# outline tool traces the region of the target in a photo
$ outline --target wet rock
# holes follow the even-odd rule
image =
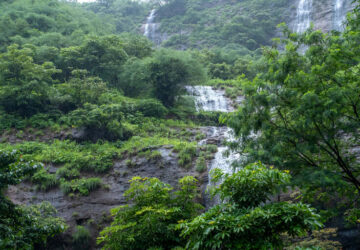
[[[176,187],[178,180],[185,176],[191,175],[199,178],[200,185],[203,185],[200,189],[205,189],[202,176],[195,171],[194,167],[186,170],[178,165],[177,155],[172,152],[172,147],[166,146],[164,147],[156,147],[156,150],[160,152],[161,158],[157,161],[151,161],[143,157],[134,157],[129,159],[135,163],[135,166],[128,166],[125,160],[115,161],[113,167],[109,173],[99,176],[107,187],[92,192],[87,196],[77,196],[71,197],[64,195],[60,188],[51,189],[47,192],[36,191],[31,184],[26,182],[16,186],[9,187],[7,194],[12,201],[17,204],[36,204],[44,201],[48,201],[58,210],[58,216],[62,217],[70,225],[70,229],[61,239],[69,242],[63,244],[71,245],[71,236],[76,225],[86,225],[93,234],[94,239],[100,230],[110,222],[108,213],[110,209],[127,203],[123,195],[129,186],[129,181],[133,176],[152,177],[156,177],[164,182]],[[57,170],[57,166],[47,166],[53,174]],[[92,177],[89,174],[85,177]]]

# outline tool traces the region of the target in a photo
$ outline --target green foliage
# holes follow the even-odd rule
[[[90,247],[91,235],[89,231],[86,227],[82,226],[78,226],[77,225],[76,230],[72,236],[73,238],[73,243],[75,247],[75,248],[80,249],[80,248],[82,249]]]
[[[189,176],[179,180],[179,190],[171,193],[172,189],[168,184],[163,183],[156,178],[148,178],[134,177],[130,182],[130,187],[124,194],[128,201],[134,205],[126,205],[110,210],[114,220],[111,225],[103,230],[98,239],[98,243],[104,243],[104,249],[158,249],[162,247],[170,248],[181,245],[179,234],[175,229],[175,225],[179,219],[189,219],[196,215],[201,207],[199,204],[194,202],[195,197],[198,195],[196,181],[194,177]]]
[[[52,102],[61,110],[65,112],[69,111],[76,108],[76,107],[80,107],[86,103],[90,103],[94,104],[98,103],[101,95],[108,91],[106,84],[98,77],[88,77],[88,72],[85,70],[73,70],[71,73],[73,77],[67,83],[55,85],[56,90],[53,91]]]
[[[46,169],[41,169],[32,176],[31,179],[32,183],[36,184],[36,187],[39,189],[43,191],[46,191],[59,185],[59,181],[56,177],[56,175],[48,173]]]
[[[71,112],[70,116],[71,122],[75,125],[79,127],[84,127],[87,131],[91,139],[95,140],[99,138],[103,138],[111,140],[122,139],[128,139],[133,134],[123,126],[122,121],[123,116],[122,112],[122,106],[117,104],[105,105],[98,106],[89,104],[85,104],[84,107]],[[95,137],[91,137],[92,135]]]
[[[148,95],[151,90],[151,85],[149,81],[149,74],[148,70],[146,66],[146,60],[142,60],[137,58],[131,58],[122,66],[122,71],[119,76],[119,80],[116,87],[122,90],[125,95],[133,97],[142,96]]]
[[[15,185],[19,183],[25,178],[30,176],[44,167],[41,165],[26,161],[19,157],[17,151],[8,152],[4,151],[0,151],[0,238],[0,248],[5,249],[31,249],[37,244],[41,245],[45,243],[48,238],[65,231],[66,229],[66,225],[62,219],[54,217],[57,211],[48,202],[44,202],[40,204],[27,207],[15,205],[8,199],[4,196],[3,191],[10,185]]]
[[[252,81],[241,79],[246,99],[238,112],[224,120],[232,127],[240,138],[241,144],[238,149],[247,155],[248,161],[260,160],[264,162],[278,166],[283,169],[290,169],[295,175],[294,184],[301,186],[304,192],[304,198],[309,201],[326,202],[338,195],[347,198],[338,203],[347,207],[358,206],[357,197],[360,191],[360,171],[357,152],[359,133],[359,104],[360,82],[358,77],[359,67],[359,59],[357,55],[360,50],[358,40],[360,36],[360,29],[357,23],[360,12],[356,11],[349,18],[349,25],[346,31],[342,34],[335,32],[327,35],[310,29],[302,35],[291,33],[286,27],[282,26],[285,37],[282,41],[286,51],[280,52],[275,49],[266,49],[264,55],[266,65],[264,73],[260,74]],[[303,54],[300,49],[304,46],[308,46],[308,50]]]
[[[345,214],[346,217],[345,218],[349,226],[354,225],[360,224],[360,209],[356,208],[352,208],[352,209],[347,210]]]
[[[55,165],[64,164],[67,169],[76,169],[80,171],[84,171],[97,173],[101,173],[105,172],[111,168],[113,164],[112,159],[118,156],[116,146],[105,143],[103,144],[95,144],[81,145],[68,141],[60,141],[56,140],[51,144],[35,142],[26,142],[13,145],[5,144],[1,144],[0,147],[7,150],[18,150],[23,152],[23,158],[28,159],[34,159],[41,162],[50,163]]]
[[[199,111],[201,112],[196,112],[196,114],[192,114],[190,117],[192,118],[192,120],[204,126],[219,126],[220,124],[219,119],[222,113],[223,112],[215,112]]]
[[[199,83],[205,80],[205,75],[204,70],[200,64],[193,58],[189,54],[166,50],[159,50],[154,55],[148,64],[149,70],[149,80],[153,87],[154,96],[160,100],[166,106],[173,106],[175,102],[175,98],[180,92],[184,85],[194,83]]]
[[[216,183],[220,181],[223,177],[224,180],[215,191],[215,193],[219,193],[221,200],[229,200],[229,202],[234,203],[244,208],[251,208],[259,206],[261,203],[265,203],[271,197],[269,196],[279,192],[282,185],[290,184],[290,176],[287,170],[283,172],[272,167],[268,169],[260,163],[255,163],[257,164],[250,165],[242,169],[233,175],[224,175],[219,169],[215,169],[212,174],[212,180]]]
[[[65,164],[64,167],[59,168],[56,172],[56,176],[59,178],[64,178],[69,180],[74,179],[80,177],[80,172],[77,168],[73,168],[71,164]]]
[[[74,194],[78,193],[83,196],[88,196],[90,192],[91,192],[98,189],[102,186],[102,180],[99,178],[83,178],[79,179],[75,179],[70,181],[64,181],[66,180],[61,181],[61,185],[60,186],[62,190],[65,194]]]
[[[182,236],[186,237],[188,242],[186,247],[190,249],[262,249],[280,248],[283,244],[280,234],[286,232],[292,236],[306,234],[308,230],[315,229],[320,226],[319,220],[320,216],[315,214],[314,210],[307,205],[300,203],[295,204],[282,202],[278,203],[273,203],[267,202],[270,195],[275,193],[281,185],[289,183],[290,175],[275,169],[266,168],[260,162],[246,167],[233,174],[225,174],[218,170],[213,173],[215,182],[223,178],[223,183],[216,188],[214,194],[219,194],[221,199],[222,203],[213,207],[203,214],[190,221],[182,222],[177,228],[182,230]]]
[[[196,171],[202,173],[207,170],[207,168],[206,161],[204,157],[198,157],[198,159],[196,161]]]
[[[178,156],[179,160],[178,159],[178,164],[183,167],[188,168],[190,167],[193,161],[193,160],[197,155],[197,148],[196,143],[185,143],[181,144],[178,144],[178,145],[174,147],[174,151],[178,152]]]
[[[117,83],[118,75],[119,74],[121,65],[127,60],[128,56],[124,50],[122,41],[120,37],[113,35],[109,36],[97,37],[89,37],[79,46],[70,47],[61,49],[61,61],[62,59],[61,67],[64,72],[64,77],[67,79],[74,68],[87,70],[92,75],[98,76],[113,85]]]
[[[326,229],[312,231],[312,235],[311,235],[300,240],[296,239],[298,242],[294,243],[284,249],[289,250],[310,249],[319,250],[325,249],[328,250],[334,250],[341,249],[343,245],[339,242],[331,239],[335,239],[338,235],[337,234],[337,229],[335,228],[324,228]]]
[[[101,35],[111,33],[114,29],[114,23],[100,17],[90,11],[87,11],[79,5],[71,4],[61,1],[54,0],[44,1],[19,0],[13,1],[1,1],[1,8],[0,25],[2,28],[2,35],[0,39],[0,50],[3,51],[5,46],[6,47],[12,43],[25,44],[30,43],[41,47],[41,51],[38,56],[45,55],[53,55],[58,56],[54,52],[57,48],[64,47],[81,43],[85,35],[91,33]]]
[[[240,53],[245,54],[255,50],[262,46],[271,44],[271,40],[276,33],[276,24],[286,21],[291,13],[290,9],[289,2],[282,0],[275,0],[269,1],[263,0],[227,1],[203,0],[177,0],[162,6],[157,13],[161,23],[160,32],[166,32],[171,38],[162,44],[165,46],[179,49],[184,47],[197,48],[211,48],[216,47],[234,51],[233,53],[239,54]]]
[[[138,102],[135,107],[135,110],[142,113],[144,116],[149,117],[153,117],[162,118],[167,114],[167,110],[159,101],[152,99],[146,99]]]
[[[96,13],[98,13],[100,18],[107,23],[111,23],[115,26],[115,30],[117,33],[128,32],[133,32],[139,29],[141,25],[146,18],[150,10],[150,6],[140,3],[142,2],[127,0],[102,0],[95,3],[89,4],[86,8]],[[106,4],[103,3],[106,2]]]
[[[59,72],[51,62],[46,62],[40,65],[33,62],[32,51],[30,48],[19,49],[17,45],[8,46],[7,52],[0,54],[0,105],[8,112],[18,113],[22,116],[29,116],[45,110],[47,105],[49,105],[49,84],[53,83],[52,75]]]

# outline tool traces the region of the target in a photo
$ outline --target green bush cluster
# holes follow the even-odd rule
[[[0,150],[0,225],[0,249],[31,249],[36,246],[41,247],[46,244],[47,239],[66,231],[67,227],[63,219],[55,217],[57,212],[53,206],[48,202],[43,202],[39,204],[30,206],[24,206],[16,205],[4,195],[3,191],[7,189],[11,185],[16,185],[26,178],[29,178],[38,171],[42,171],[44,167],[31,161],[27,161],[20,157],[20,153],[14,150],[10,151],[6,151]]]
[[[194,159],[197,155],[197,145],[194,143],[181,143],[174,147],[174,151],[177,152],[178,152],[178,159],[179,157],[178,164],[181,166],[189,169]]]
[[[60,182],[59,183],[59,179],[57,179],[56,175],[48,173],[46,169],[41,169],[41,170],[35,173],[31,178],[31,182],[35,184],[37,188],[43,191],[47,191],[58,186]]]
[[[135,177],[130,180],[130,187],[124,194],[131,204],[118,207],[111,210],[111,215],[113,218],[111,225],[103,230],[98,238],[98,243],[104,244],[104,248],[113,249],[161,249],[166,248],[171,249],[185,245],[179,235],[179,231],[175,230],[175,226],[179,220],[184,220],[192,218],[197,215],[202,207],[195,199],[198,195],[197,180],[190,175],[179,180],[178,184],[179,188],[176,192],[171,186],[162,182],[156,178],[147,178]]]
[[[224,181],[214,189],[212,193],[214,195],[218,194],[222,202],[190,221],[183,221],[176,227],[182,231],[182,235],[187,239],[187,243],[186,247],[192,249],[256,249],[279,248],[283,248],[283,240],[280,236],[281,232],[300,236],[306,234],[309,230],[321,228],[320,217],[309,205],[300,203],[272,202],[269,201],[270,196],[278,192],[281,186],[289,184],[290,180],[290,175],[284,171],[272,168],[268,168],[260,163],[256,163],[247,166],[233,174],[224,174],[220,169],[215,169],[212,173],[212,178],[215,183],[222,179]]]
[[[91,236],[90,232],[86,227],[82,226],[76,226],[76,230],[73,234],[72,237],[72,241],[74,245],[77,249],[90,247]]]
[[[228,49],[234,49],[240,53],[248,53],[257,49],[261,46],[271,44],[271,39],[276,35],[276,26],[278,23],[285,22],[290,15],[288,1],[280,0],[267,1],[263,0],[228,1],[182,0],[175,0],[161,7],[158,12],[159,18],[161,22],[160,32],[165,32],[170,35],[170,39],[162,45],[179,49],[183,46],[195,48],[225,47]]]
[[[85,196],[89,195],[90,192],[100,188],[102,185],[102,180],[99,178],[83,178],[79,179],[75,179],[70,181],[61,181],[60,187],[65,194],[75,194],[79,193],[80,195]]]
[[[200,156],[199,156],[196,161],[196,171],[200,173],[202,173],[207,170],[207,168],[206,159],[204,157]]]

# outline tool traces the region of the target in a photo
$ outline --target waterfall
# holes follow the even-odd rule
[[[225,92],[221,90],[214,89],[209,86],[186,86],[187,92],[194,97],[197,111],[231,112],[234,111],[234,107],[231,104],[230,100],[225,97]],[[226,173],[233,173],[232,163],[235,161],[240,159],[240,155],[230,151],[227,155],[228,147],[222,143],[222,145],[218,146],[218,150],[213,159],[209,164],[208,168],[208,172],[216,168],[220,169]],[[207,140],[213,140],[218,141],[219,137],[222,142],[226,141],[229,142],[236,140],[233,131],[233,130],[227,127],[206,127],[207,133],[206,138],[199,143],[200,145],[205,144]],[[208,207],[219,203],[219,197],[215,197],[214,201],[206,201]],[[208,185],[214,185],[211,181],[210,174],[209,176],[209,181]]]
[[[341,31],[344,29],[344,23],[346,19],[346,13],[347,13],[346,9],[345,0],[334,0],[334,13],[333,28],[334,30]]]
[[[312,9],[312,0],[300,0],[297,10],[297,17],[296,21],[295,30],[297,33],[302,33],[306,31],[310,26]]]
[[[150,13],[148,17],[147,18],[146,23],[144,29],[144,36],[145,36],[149,39],[155,42],[155,32],[157,28],[157,24],[153,22],[156,16],[156,11],[154,8]]]
[[[186,90],[192,95],[195,97],[195,103],[197,111],[208,111],[229,112],[234,111],[234,108],[231,106],[229,101],[225,98],[225,94],[224,91],[220,90],[213,89],[212,87],[208,86],[186,86]]]

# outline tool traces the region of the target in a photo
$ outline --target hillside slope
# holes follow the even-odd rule
[[[315,1],[307,0],[303,1],[297,0],[243,0],[239,1],[233,0],[173,0],[157,9],[155,22],[159,24],[153,40],[156,44],[161,44],[161,46],[178,49],[195,48],[199,49],[216,47],[228,50],[237,51],[237,54],[248,54],[252,52],[256,52],[261,46],[271,45],[272,38],[281,35],[276,27],[279,23],[286,22],[290,28],[296,31],[296,27],[300,22],[309,21],[305,27],[310,26],[310,22],[314,24],[314,29],[320,29],[326,32],[335,29],[337,30],[342,29],[341,24],[345,19],[346,13],[350,11],[353,7],[352,0],[340,0],[336,1],[330,0]]]

